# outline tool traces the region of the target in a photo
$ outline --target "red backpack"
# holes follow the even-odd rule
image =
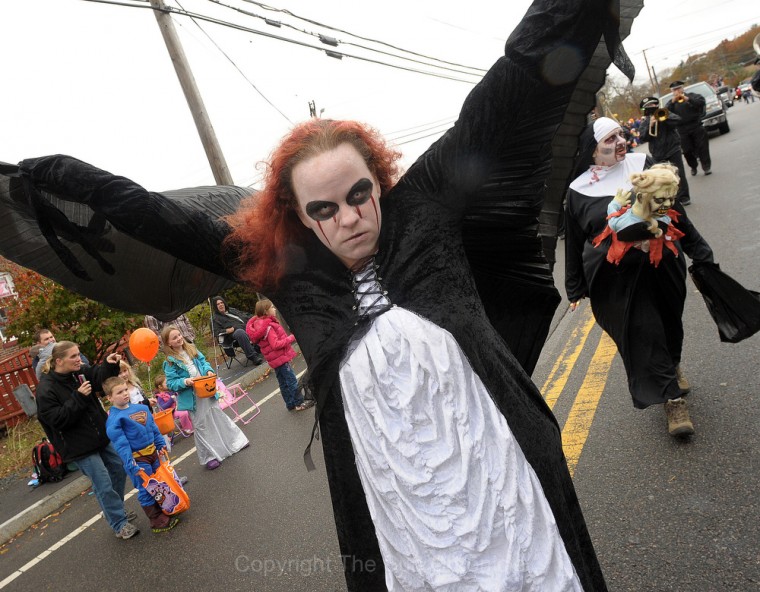
[[[61,481],[65,476],[68,471],[60,455],[46,438],[43,438],[41,442],[34,447],[32,451],[32,456],[35,470],[37,474],[40,483]]]

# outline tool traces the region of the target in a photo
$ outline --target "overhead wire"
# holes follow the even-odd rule
[[[385,133],[386,137],[421,128],[426,128],[424,127],[439,125],[444,122],[448,123],[452,123],[457,117],[448,117],[410,127]]]
[[[487,70],[477,68],[478,72],[469,72],[456,68],[436,64],[416,59],[348,41],[335,39],[316,32],[311,32],[288,23],[278,21],[274,24],[278,27],[284,27],[318,39],[323,43],[337,48],[342,45],[354,47],[367,51],[390,57],[461,74],[481,77]],[[222,2],[219,0],[206,0],[212,3],[254,18],[259,19],[270,25],[273,24],[271,19]],[[336,29],[325,25],[320,25],[332,30]],[[435,58],[428,58],[425,56],[427,60],[435,60]],[[465,68],[476,69],[466,66],[460,66]]]
[[[265,95],[246,75],[237,64],[214,40],[200,25],[194,17],[189,17],[192,21],[217,49],[232,65],[256,92],[292,126],[294,122]],[[183,11],[184,9],[178,0],[177,3]]]
[[[395,142],[396,145],[403,145],[411,143],[420,140],[445,133],[446,130],[441,130],[434,132],[418,137],[403,141],[399,142]]]
[[[346,34],[359,39],[377,44],[420,57],[453,66],[475,70],[485,74],[486,70],[478,67],[461,64],[444,60],[409,50],[375,39],[367,37],[338,28],[304,17],[298,15],[287,9],[283,9],[275,7],[253,0],[243,0],[241,1],[256,5],[266,10],[283,13],[308,23],[330,30]],[[218,0],[209,0],[215,2]]]
[[[449,128],[453,124],[454,120],[450,120],[447,122],[441,123],[424,128],[413,131],[393,137],[388,138],[391,142],[399,143],[398,140],[418,135],[418,134],[427,132],[434,133],[444,131]],[[446,127],[443,130],[435,128],[440,128],[444,126]]]
[[[469,80],[401,65],[382,61],[363,56],[330,50],[301,41],[277,35],[220,19],[168,6],[163,11],[169,13],[185,16],[241,31],[281,41],[316,50],[332,57],[340,58],[345,57],[357,60],[433,77],[474,85],[477,81]],[[133,4],[128,4],[114,0],[82,0],[84,1],[143,8],[144,7]]]
[[[152,8],[147,0],[133,0],[133,2],[140,2],[143,4],[138,4],[118,1],[114,0],[82,0],[86,2],[108,4],[136,8],[141,8],[150,9]]]
[[[331,57],[341,59],[345,57],[424,75],[474,85],[477,81],[463,79],[457,77],[377,60],[364,56],[331,50],[301,41],[255,29],[220,19],[185,10],[167,6],[164,11],[166,12],[194,18],[222,26],[281,41],[320,51]],[[131,4],[114,0],[83,0],[83,1],[137,8],[153,8],[149,5]],[[480,77],[480,74],[461,72],[461,74]],[[427,64],[434,68],[439,66]]]
[[[186,10],[180,5],[179,9],[167,6],[164,12],[189,17],[217,48],[238,70],[245,77],[241,70],[235,63],[214,41],[210,36],[199,24],[195,19],[241,31],[295,44],[304,47],[324,52],[328,51],[321,47],[300,41],[262,31],[213,17]],[[447,124],[433,122],[429,124],[423,124],[399,131],[403,132],[419,128],[416,132],[412,132],[398,136],[393,141],[398,145],[402,145],[434,136],[445,132],[445,130],[435,129]],[[434,77],[472,84],[476,82],[450,76],[377,60],[364,56],[353,55],[341,52],[339,55],[367,62]],[[117,0],[83,0],[88,2],[92,2],[130,7],[153,8],[146,0],[132,0],[141,4],[130,3]],[[250,80],[246,79],[259,94],[276,109],[280,112],[259,90]],[[442,122],[448,121],[452,124],[455,118],[443,118]],[[430,64],[424,64],[434,67],[441,67]],[[281,111],[280,114],[290,121]],[[472,76],[474,74],[462,72]],[[213,3],[222,4],[213,0]],[[335,29],[326,25],[329,29]],[[400,51],[408,51],[399,48]],[[410,138],[400,142],[404,138]],[[345,31],[338,29],[341,33]]]
[[[659,56],[663,54],[669,55],[675,53],[681,54],[691,48],[707,44],[712,43],[716,40],[721,41],[724,34],[715,35],[717,32],[745,25],[751,22],[757,23],[760,16],[750,18],[706,32],[699,35],[694,35],[687,38],[670,40],[656,45],[648,49],[655,49],[654,56]],[[661,50],[662,48],[680,44],[676,49]],[[705,41],[699,41],[697,46],[694,41],[700,38],[705,38]],[[690,45],[682,45],[687,41]],[[637,53],[644,53],[642,51]]]

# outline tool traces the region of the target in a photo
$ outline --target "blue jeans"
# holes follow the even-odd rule
[[[251,343],[250,339],[244,329],[236,329],[231,335],[233,339],[237,341],[240,346],[243,350],[245,355],[249,360],[254,361],[261,358],[261,355],[259,346]]]
[[[107,521],[114,532],[118,533],[127,522],[123,500],[126,476],[122,461],[112,444],[109,445],[97,452],[76,461],[82,473],[92,480],[92,488]]]
[[[298,395],[297,379],[289,363],[286,363],[274,369],[286,407],[290,410],[303,403],[303,398]]]

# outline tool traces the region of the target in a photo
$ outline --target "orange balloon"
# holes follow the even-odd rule
[[[157,335],[151,330],[147,328],[139,328],[130,335],[129,342],[130,353],[143,362],[150,362],[157,354],[159,347],[159,341]]]

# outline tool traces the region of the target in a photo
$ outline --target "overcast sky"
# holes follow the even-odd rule
[[[260,18],[242,14],[229,6],[292,25],[306,32],[328,34],[338,39],[399,54],[399,50],[351,37],[352,33],[456,64],[442,70],[343,44],[334,50],[458,79],[450,80],[352,58],[334,59],[315,49],[182,16],[173,17],[184,48],[235,183],[248,186],[260,176],[256,165],[293,123],[308,118],[310,100],[324,117],[357,119],[371,123],[400,145],[408,165],[455,119],[460,104],[478,78],[462,66],[487,69],[503,49],[504,42],[531,2],[527,0],[391,0],[368,2],[361,0],[269,0],[266,4],[344,31],[338,32],[264,8],[248,0],[164,0],[169,5],[325,49],[316,37],[297,31],[269,26]],[[0,12],[3,24],[0,46],[3,64],[1,99],[0,161],[14,162],[31,157],[63,152],[137,181],[155,191],[215,183],[154,16],[142,0],[122,0],[139,7],[118,6],[79,0],[3,0]],[[690,54],[709,50],[723,39],[732,39],[760,21],[759,0],[647,0],[625,46],[637,69],[637,83],[647,79],[642,49],[657,72],[674,66]]]

